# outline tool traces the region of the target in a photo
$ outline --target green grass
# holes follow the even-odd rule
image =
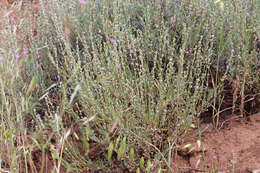
[[[90,1],[84,5],[75,0],[60,1],[51,0],[45,5],[41,0],[41,9],[38,14],[33,15],[27,14],[27,20],[22,20],[16,24],[17,29],[11,27],[7,18],[0,19],[7,27],[1,31],[6,39],[1,48],[0,56],[7,59],[0,61],[0,110],[1,120],[0,145],[0,168],[12,172],[44,172],[46,168],[46,157],[52,166],[53,172],[58,172],[65,168],[70,172],[79,172],[84,169],[99,169],[103,172],[130,171],[160,172],[173,171],[171,167],[173,155],[178,149],[182,140],[189,135],[190,128],[198,122],[197,116],[211,109],[214,123],[217,128],[221,105],[226,98],[224,92],[225,86],[233,86],[233,110],[245,111],[244,104],[249,96],[258,97],[260,88],[259,81],[259,38],[260,34],[259,15],[260,4],[258,0],[223,0],[223,6],[207,0],[153,0],[109,0]],[[29,52],[23,55],[20,43],[21,39],[28,42],[23,47]],[[34,18],[38,34],[35,36],[30,22]],[[14,58],[17,54],[21,55],[19,59]]]

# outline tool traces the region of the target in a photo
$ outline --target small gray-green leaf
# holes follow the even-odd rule
[[[37,80],[37,76],[34,76],[32,79],[26,92],[26,97],[28,97],[34,90],[36,87],[38,78]]]
[[[119,142],[120,140],[120,136],[118,136],[118,138],[116,140],[115,147],[115,151],[117,151]]]
[[[198,168],[198,167],[200,163],[200,159],[198,159],[196,163],[196,167],[194,168]]]
[[[108,149],[108,161],[112,161],[111,160],[113,149],[113,143],[111,142]]]
[[[129,155],[131,161],[132,160],[133,162],[134,158],[134,149],[132,148],[131,147]]]
[[[197,140],[198,149],[199,148],[201,148],[201,140]]]
[[[125,136],[121,142],[120,147],[117,154],[117,159],[120,160],[120,158],[124,155],[126,148],[126,138]]]
[[[140,168],[144,169],[144,159],[145,158],[141,157],[140,161],[139,165],[140,163]]]
[[[192,145],[190,144],[185,144],[187,145],[183,146],[183,149],[188,148]]]
[[[152,167],[152,164],[150,160],[147,161],[146,172],[149,173]]]
[[[124,154],[126,150],[126,137],[124,137],[121,143],[123,152]]]

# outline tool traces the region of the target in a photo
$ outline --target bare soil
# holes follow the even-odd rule
[[[175,155],[173,167],[176,171],[189,173],[202,172],[208,172],[212,168],[216,169],[220,172],[231,173],[232,171],[236,173],[254,173],[252,172],[260,169],[260,113],[251,116],[247,121],[241,118],[233,116],[230,121],[226,121],[226,124],[224,128],[219,130],[215,130],[212,128],[208,128],[201,136],[202,144],[199,149],[197,141],[201,138],[197,137],[188,140],[183,146],[190,144],[192,145],[188,148],[182,149]],[[194,146],[194,150],[190,152],[188,151]]]

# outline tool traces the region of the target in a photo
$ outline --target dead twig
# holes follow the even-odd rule
[[[239,85],[240,81],[238,76],[235,84],[235,89],[233,93],[233,102],[232,109],[232,113],[233,115],[235,111],[235,107],[236,103],[238,97],[237,94],[239,90]]]
[[[240,109],[240,113],[243,117],[244,115],[244,111],[245,97],[245,91],[246,79],[248,75],[248,70],[246,67],[246,70],[244,74],[243,81],[243,83],[241,91],[241,100]]]

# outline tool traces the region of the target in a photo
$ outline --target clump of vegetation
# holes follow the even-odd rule
[[[1,19],[7,28],[1,30],[3,37],[8,37],[0,52],[0,86],[1,90],[0,99],[1,130],[0,137],[1,144],[0,169],[8,170],[12,172],[44,172],[50,168],[54,171],[79,172],[93,170],[102,170],[102,172],[158,172],[173,171],[171,167],[173,155],[178,149],[183,139],[190,135],[190,128],[194,128],[199,121],[198,117],[210,109],[215,127],[219,126],[218,119],[225,106],[234,112],[244,114],[259,101],[259,76],[260,66],[259,53],[260,45],[259,14],[260,5],[257,0],[243,1],[222,1],[186,0],[178,1],[161,0],[157,1],[141,0],[86,1],[68,0],[63,2],[53,0],[46,3],[40,1],[38,14],[25,13],[30,9],[30,4],[25,3],[24,10],[27,20],[21,20],[14,26],[5,18]],[[24,39],[22,50],[20,43]]]

